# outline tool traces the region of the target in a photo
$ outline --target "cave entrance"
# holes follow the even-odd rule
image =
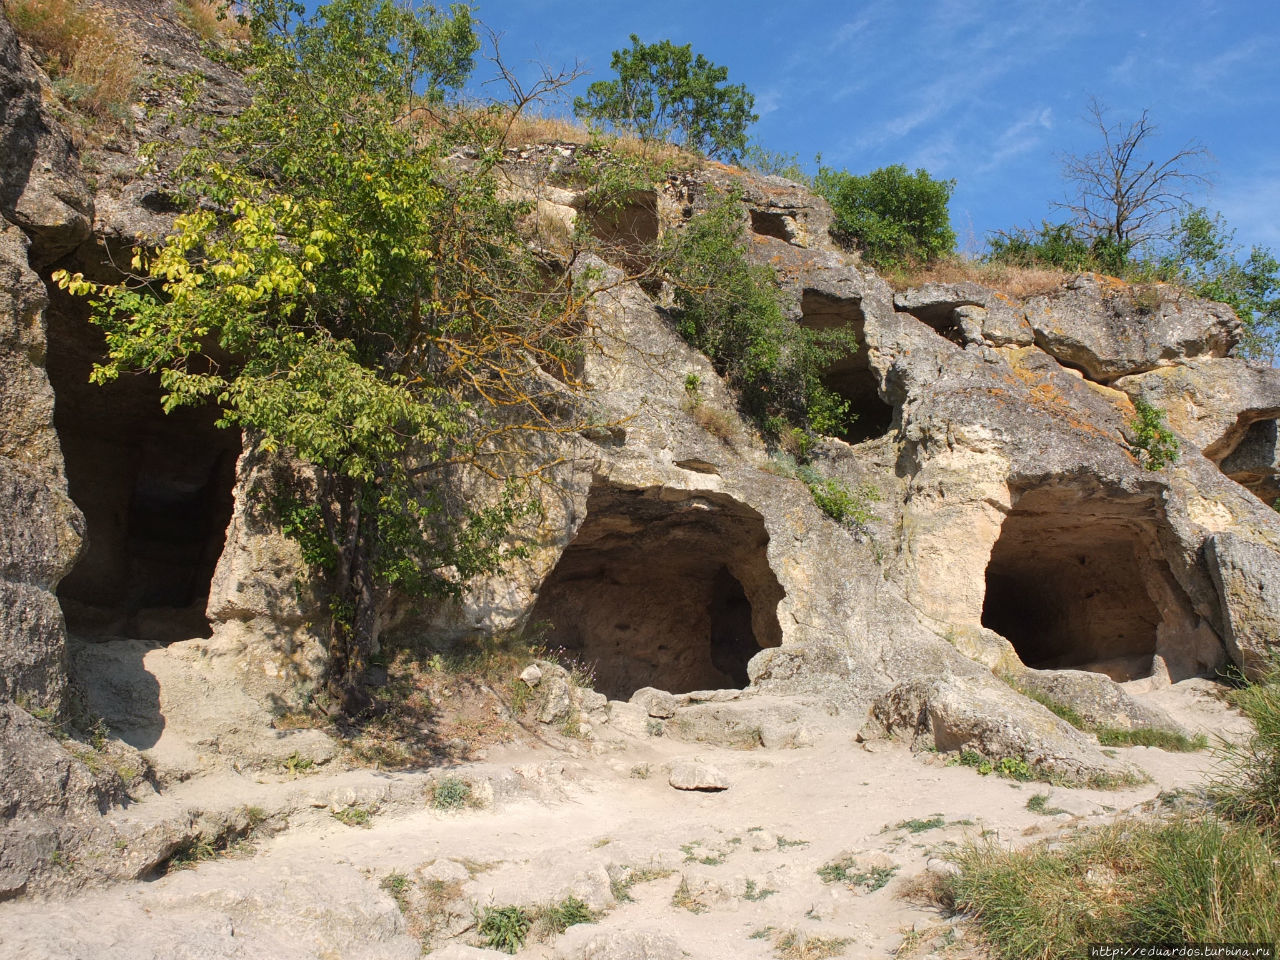
[[[1103,673],[1120,682],[1149,676],[1159,653],[1175,681],[1214,668],[1221,644],[1196,614],[1159,550],[1155,508],[1148,500],[1107,498],[1101,492],[1050,485],[1023,493],[1005,520],[987,566],[982,624],[1008,639],[1025,665],[1040,669],[1080,669]]]
[[[651,686],[677,693],[701,689],[744,687],[748,684],[747,663],[756,652],[782,643],[776,608],[784,593],[767,561],[768,536],[760,513],[723,494],[658,487],[631,489],[598,479],[589,493],[586,519],[539,591],[530,619],[547,625],[547,642],[594,666],[597,689],[614,699],[625,699],[642,687]]]
[[[654,245],[659,238],[660,230],[657,196],[653,190],[635,191],[603,207],[588,209],[590,233],[604,246],[609,261],[621,263],[629,273],[638,274],[644,271],[649,265]]]
[[[1275,504],[1280,498],[1280,422],[1275,419],[1261,419],[1250,424],[1240,441],[1219,463],[1220,469],[1230,478],[1239,483],[1268,505]]]
[[[881,399],[876,376],[871,369],[864,336],[865,319],[859,301],[834,297],[813,290],[804,290],[801,299],[801,325],[816,330],[849,327],[856,333],[859,346],[856,352],[835,361],[824,373],[823,384],[850,403],[849,412],[857,417],[839,438],[852,444],[884,436],[892,428],[894,409]]]
[[[48,373],[55,392],[55,425],[63,451],[70,495],[86,517],[85,553],[57,589],[69,631],[90,640],[128,636],[163,643],[211,634],[205,612],[212,576],[223,547],[231,512],[236,460],[240,449],[239,431],[216,428],[216,410],[183,408],[164,414],[158,376],[126,375],[101,387],[88,382],[92,365],[104,355],[101,333],[87,322],[80,306],[55,295],[55,309],[49,310]]]

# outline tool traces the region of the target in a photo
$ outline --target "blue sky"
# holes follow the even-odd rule
[[[1112,120],[1134,120],[1145,107],[1158,128],[1151,150],[1162,159],[1194,139],[1210,149],[1214,184],[1194,199],[1223,213],[1242,245],[1263,244],[1280,252],[1280,4],[1272,0],[892,0],[733,2],[690,0],[647,2],[540,0],[475,0],[476,15],[499,33],[507,64],[531,74],[533,60],[560,67],[580,60],[591,72],[574,90],[609,76],[610,51],[626,46],[633,31],[646,43],[669,38],[729,68],[729,81],[743,83],[755,94],[759,119],[752,136],[771,151],[797,155],[809,167],[819,151],[825,163],[859,173],[897,162],[957,182],[950,210],[961,248],[976,252],[990,230],[1065,218],[1049,202],[1067,198],[1058,157],[1095,149],[1100,139],[1085,113],[1091,95],[1106,103]],[[476,79],[492,74],[482,62]]]

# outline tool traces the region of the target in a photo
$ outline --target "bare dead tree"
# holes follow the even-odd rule
[[[1152,159],[1148,153],[1156,128],[1145,109],[1134,122],[1108,122],[1105,105],[1092,96],[1087,111],[1102,136],[1102,146],[1090,154],[1065,156],[1062,161],[1063,178],[1077,190],[1075,202],[1058,202],[1053,205],[1071,212],[1077,225],[1094,238],[1105,237],[1126,249],[1167,234],[1170,215],[1186,207],[1195,188],[1211,183],[1206,168],[1212,157],[1206,147],[1193,139],[1165,160]]]

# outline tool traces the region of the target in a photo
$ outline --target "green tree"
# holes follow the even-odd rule
[[[565,428],[565,394],[579,387],[563,352],[575,339],[581,302],[568,277],[536,259],[516,229],[526,207],[502,199],[493,173],[502,145],[443,101],[466,80],[477,45],[467,7],[413,11],[393,0],[332,0],[311,14],[294,0],[253,0],[246,6],[252,35],[239,64],[253,93],[251,105],[183,159],[177,171],[188,208],[158,245],[135,251],[132,274],[105,286],[63,274],[60,281],[75,293],[90,294],[110,352],[93,376],[101,382],[135,369],[159,372],[166,408],[215,402],[225,427],[238,427],[267,450],[279,450],[314,466],[315,488],[299,490],[280,518],[285,529],[301,543],[330,602],[330,689],[346,711],[368,705],[361,678],[392,591],[430,599],[456,594],[468,577],[495,569],[509,553],[504,538],[524,507],[509,464],[516,439]],[[500,499],[459,495],[458,484],[476,471],[510,483]],[[447,158],[462,143],[480,150],[467,171]]]
[[[923,168],[910,174],[902,164],[884,167],[862,176],[819,165],[814,188],[831,203],[835,217],[831,230],[836,239],[859,249],[867,261],[876,267],[891,267],[932,261],[953,252],[956,238],[949,221],[948,203],[956,182],[933,179]]]
[[[693,55],[690,45],[677,46],[666,40],[653,44],[642,44],[635,34],[630,35],[631,48],[612,52],[611,67],[617,74],[617,79],[592,82],[585,96],[574,99],[574,112],[578,117],[606,123],[618,129],[629,130],[645,140],[670,141],[730,162],[735,161],[747,148],[746,128],[760,118],[753,112],[754,98],[744,85],[727,84],[728,68],[711,63],[701,54]]]
[[[1246,257],[1234,241],[1235,231],[1229,228],[1219,214],[1211,215],[1205,208],[1191,208],[1176,220],[1170,249],[1159,259],[1159,271],[1170,280],[1184,284],[1201,297],[1230,304],[1246,327],[1242,351],[1249,357],[1274,364],[1280,354],[1280,263],[1270,249],[1255,245]]]

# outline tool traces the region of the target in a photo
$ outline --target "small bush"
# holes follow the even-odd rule
[[[534,920],[529,912],[518,906],[486,907],[478,919],[477,930],[484,939],[487,946],[513,954],[523,947],[529,935]]]
[[[863,177],[821,166],[814,182],[814,189],[829,201],[835,214],[831,230],[833,237],[859,250],[867,262],[879,268],[934,261],[954,251],[956,237],[949,223],[948,203],[956,182],[932,179],[923,168],[910,174],[902,164],[876,169]]]
[[[869,892],[874,892],[884,887],[897,871],[897,867],[873,867],[863,870],[857,869],[856,861],[851,857],[846,856],[837,860],[829,862],[818,868],[817,874],[824,883],[842,883],[850,887],[860,887]]]
[[[122,119],[136,87],[138,56],[108,20],[81,0],[4,0],[4,8],[17,34],[38,51],[57,91],[76,106],[98,119]]]
[[[852,489],[838,479],[823,477],[812,465],[802,464],[797,467],[796,474],[807,486],[817,506],[835,521],[857,527],[863,527],[874,517],[869,504],[880,500],[879,490],[867,483]]]
[[[431,796],[431,806],[436,809],[443,810],[453,810],[461,808],[471,801],[473,792],[470,784],[461,778],[450,776],[437,781],[432,785]]]
[[[1129,446],[1130,451],[1145,469],[1153,471],[1158,470],[1178,459],[1180,448],[1179,442],[1165,422],[1165,413],[1141,398],[1133,400],[1136,416],[1129,425],[1134,435]]]
[[[332,817],[347,826],[371,828],[373,817],[377,810],[376,806],[370,805],[353,804],[332,812]]]
[[[577,897],[569,896],[559,902],[536,911],[534,919],[535,925],[546,935],[559,935],[573,925],[592,923],[596,922],[596,917],[589,907]]]

